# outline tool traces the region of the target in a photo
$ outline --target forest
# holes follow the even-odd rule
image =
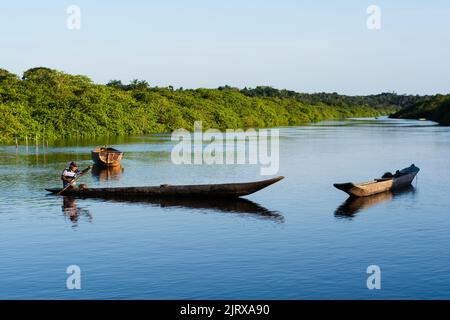
[[[450,125],[450,95],[441,95],[439,94],[434,96],[428,97],[409,106],[401,109],[397,112],[391,115],[392,118],[421,119],[425,119],[430,120],[437,122],[441,125]]]
[[[402,108],[406,110],[415,106],[419,103],[427,104],[432,97],[422,96],[400,95],[393,93],[385,93],[367,96],[347,96],[334,93],[301,93],[264,86],[240,89],[226,85],[215,89],[200,88],[190,89],[151,86],[147,81],[136,79],[125,85],[119,80],[112,80],[105,84],[96,84],[89,77],[82,75],[72,75],[59,71],[43,67],[28,69],[21,77],[0,68],[0,144],[7,144],[30,137],[52,141],[68,137],[75,138],[104,136],[135,135],[169,132],[179,128],[192,130],[194,121],[203,121],[203,129],[214,128],[220,129],[235,128],[289,126],[326,120],[339,119],[350,117],[364,117],[391,114]]]

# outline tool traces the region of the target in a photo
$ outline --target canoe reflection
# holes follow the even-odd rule
[[[62,208],[63,214],[71,220],[73,224],[73,226],[77,226],[78,224],[79,217],[83,216],[88,218],[89,223],[92,219],[92,216],[89,211],[89,210],[82,208],[77,207],[76,198],[67,196],[63,196],[63,204]]]
[[[364,197],[355,198],[351,197],[347,199],[344,203],[337,208],[334,213],[336,217],[344,217],[352,218],[356,214],[361,211],[383,202],[391,200],[395,197],[399,196],[403,194],[413,193],[416,189],[412,186],[410,186],[405,188],[394,191],[388,191],[370,196]]]
[[[97,165],[93,165],[92,170],[92,175],[99,181],[111,181],[120,180],[121,176],[124,171],[123,167],[120,165],[113,167],[101,167]]]
[[[221,212],[236,213],[245,216],[250,216],[255,218],[268,219],[280,223],[284,223],[284,216],[275,211],[271,211],[264,207],[250,200],[241,198],[231,199],[220,199],[222,198],[212,199],[184,198],[150,198],[146,199],[141,197],[133,198],[129,197],[125,198],[110,197],[104,200],[105,201],[147,204],[159,206],[163,208],[178,208],[201,209],[208,209]]]

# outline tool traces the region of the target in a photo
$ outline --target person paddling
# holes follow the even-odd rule
[[[78,166],[75,162],[71,162],[69,165],[69,169],[65,168],[61,176],[61,180],[63,181],[63,188],[68,188],[70,185],[70,189],[71,188],[75,187],[75,182],[84,174],[92,168],[92,164],[83,170],[78,170]]]
[[[63,172],[62,171],[61,179],[63,182],[63,188],[67,188],[70,184],[72,189],[74,186],[73,180],[75,179],[77,175],[81,173],[81,171],[77,169],[79,168],[75,162],[71,162],[69,165],[69,169],[65,168]]]

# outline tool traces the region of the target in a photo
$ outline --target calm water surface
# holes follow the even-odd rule
[[[311,126],[280,128],[280,173],[286,179],[239,202],[194,201],[174,202],[129,202],[47,196],[44,188],[60,185],[59,174],[69,161],[76,160],[82,168],[90,163],[90,149],[107,142],[124,151],[123,170],[92,172],[82,180],[90,186],[121,186],[234,182],[263,179],[256,165],[210,166],[182,166],[171,164],[170,153],[173,145],[168,134],[78,143],[64,142],[36,155],[35,148],[0,147],[0,299],[32,298],[81,299],[93,298],[208,299],[225,298],[245,299],[422,298],[450,298],[450,128],[436,126],[431,122],[381,119],[356,119],[336,122],[322,122]],[[333,182],[364,181],[407,166],[414,162],[421,170],[411,189],[395,194],[385,194],[358,202],[346,202],[346,195],[332,186]],[[82,290],[66,290],[66,267],[73,264],[79,265],[82,273]],[[382,290],[368,290],[366,268],[373,264],[380,266],[382,274]]]

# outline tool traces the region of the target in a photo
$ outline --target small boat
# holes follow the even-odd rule
[[[383,192],[393,190],[399,189],[410,185],[420,169],[413,164],[409,167],[401,170],[399,170],[394,174],[388,172],[384,174],[381,178],[366,182],[360,183],[340,183],[334,184],[334,187],[347,193],[352,197],[362,197],[369,196]]]
[[[248,195],[258,191],[285,178],[280,176],[271,179],[253,182],[243,183],[214,184],[192,185],[173,185],[165,184],[158,186],[128,187],[100,188],[90,188],[68,189],[61,193],[61,195],[100,198],[113,198],[142,197],[155,198],[159,197],[178,198],[188,197],[195,198],[235,198]],[[45,189],[51,193],[56,194],[62,190],[59,188]]]
[[[120,151],[116,149],[109,147],[103,147],[99,148],[93,149],[91,153],[92,159],[96,165],[103,167],[112,167],[119,166],[121,160],[123,156],[123,152]]]

